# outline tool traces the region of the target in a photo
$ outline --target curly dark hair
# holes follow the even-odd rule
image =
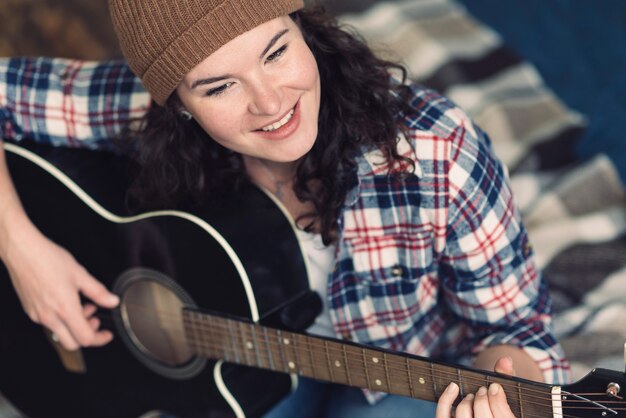
[[[312,202],[315,213],[305,214],[307,230],[313,229],[313,219],[318,220],[319,230],[326,244],[336,241],[337,222],[349,189],[356,184],[356,157],[365,149],[379,148],[390,165],[408,160],[398,154],[396,147],[399,130],[405,130],[402,118],[413,111],[408,104],[409,90],[405,85],[406,71],[401,65],[377,58],[363,40],[348,28],[342,26],[319,5],[295,12],[291,16],[301,29],[305,40],[317,61],[321,83],[321,97],[318,136],[313,147],[298,165],[294,187],[296,195],[301,201]],[[128,130],[126,134],[133,140],[140,169],[132,189],[133,196],[148,206],[178,205],[182,201],[206,199],[236,187],[247,178],[240,155],[207,138],[207,134],[196,122],[184,120],[179,113],[180,101],[174,92],[164,107],[153,105],[141,122],[141,129]],[[391,79],[390,72],[396,73],[399,79]]]

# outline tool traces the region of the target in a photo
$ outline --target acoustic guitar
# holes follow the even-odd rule
[[[28,417],[137,417],[160,413],[181,417],[260,417],[293,388],[300,376],[421,399],[436,401],[450,381],[457,382],[463,395],[496,381],[504,387],[514,415],[521,418],[581,418],[626,417],[626,405],[620,392],[626,383],[624,373],[597,368],[578,382],[565,386],[545,384],[340,340],[308,335],[303,331],[319,308],[308,289],[305,263],[289,219],[270,196],[250,185],[216,203],[183,211],[162,211],[134,214],[125,210],[126,166],[122,159],[103,153],[45,148],[30,149],[5,143],[9,167],[29,216],[46,235],[70,251],[87,270],[121,296],[120,308],[103,313],[103,324],[113,330],[117,336],[108,346],[66,352],[25,316],[5,270],[0,271],[0,392]]]

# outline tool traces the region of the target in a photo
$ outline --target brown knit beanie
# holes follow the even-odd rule
[[[227,42],[265,22],[301,9],[304,5],[302,0],[109,0],[109,6],[114,27],[123,53],[134,73],[141,78],[145,87],[158,104],[163,105],[188,72]]]

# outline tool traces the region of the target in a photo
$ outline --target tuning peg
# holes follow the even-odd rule
[[[623,397],[619,395],[618,395],[621,389],[619,384],[614,382],[612,382],[607,385],[606,393],[608,396],[620,399],[623,399]],[[624,345],[624,353],[625,373],[626,371],[626,342]]]
[[[609,396],[620,399],[624,398],[620,396],[617,394],[619,393],[621,389],[619,384],[617,383],[613,382],[609,383],[606,390],[606,394]]]

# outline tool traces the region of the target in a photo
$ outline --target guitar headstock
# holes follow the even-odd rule
[[[579,381],[569,385],[561,386],[562,417],[595,418],[613,417],[618,418],[626,418],[626,373],[597,368],[593,370]]]

